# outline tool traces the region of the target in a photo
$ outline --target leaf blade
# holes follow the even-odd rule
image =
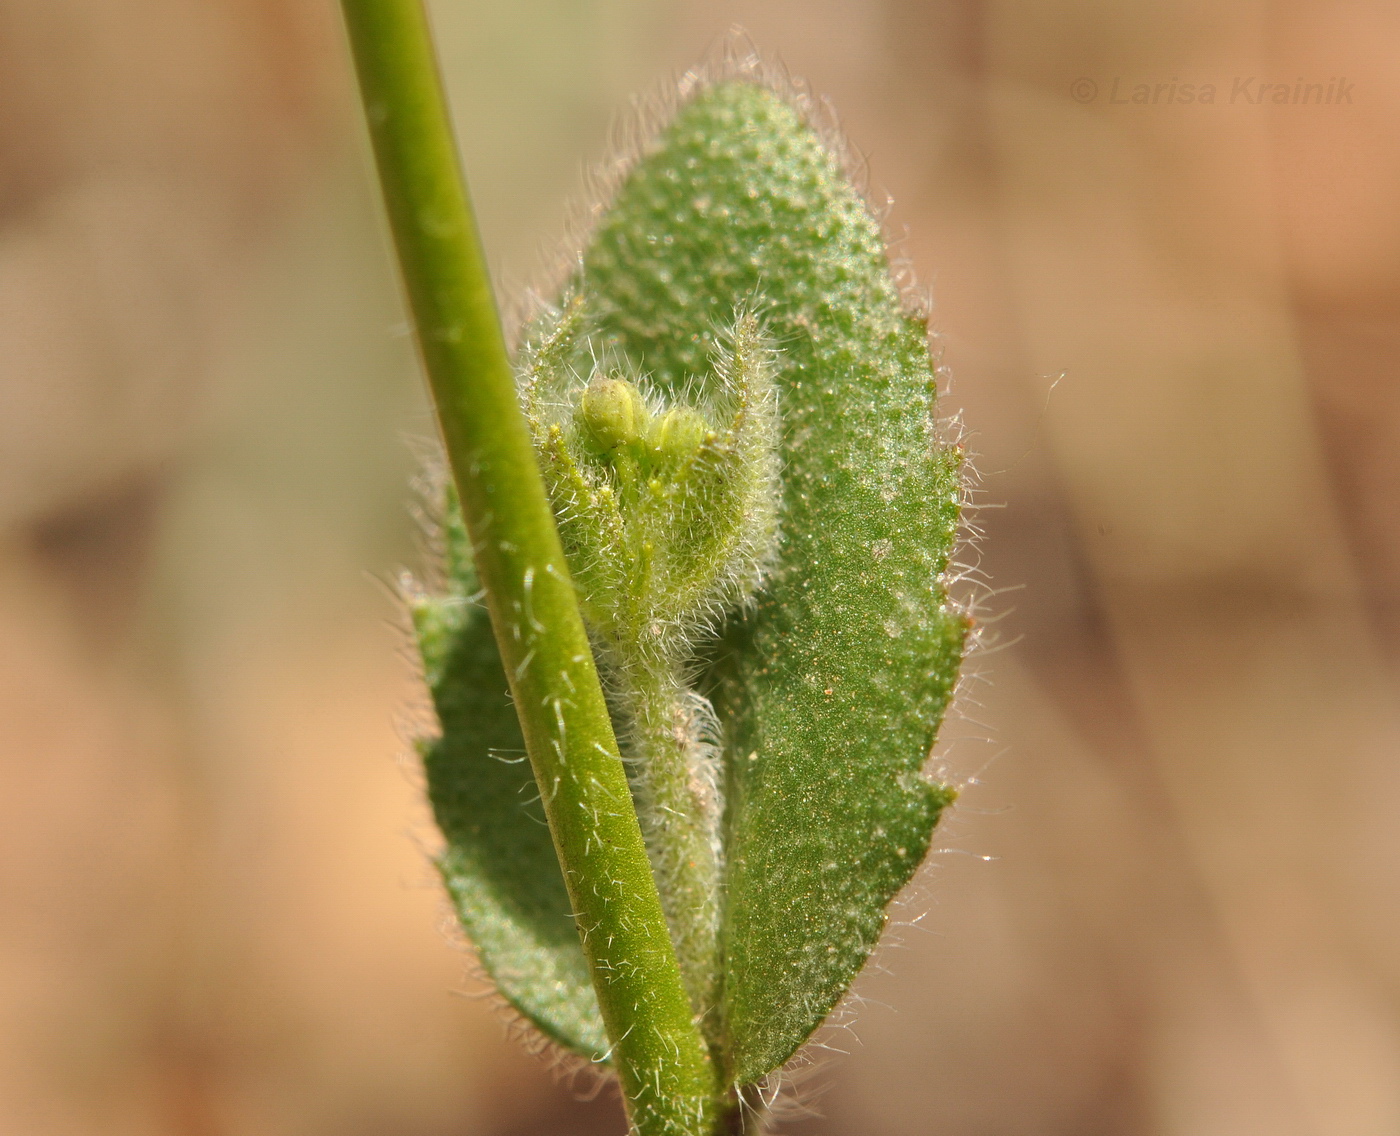
[[[596,996],[525,747],[518,718],[510,699],[499,653],[485,608],[469,599],[476,587],[459,517],[450,509],[446,530],[450,587],[447,596],[419,598],[413,605],[414,620],[441,728],[440,736],[422,745],[429,799],[446,847],[437,864],[453,906],[482,966],[507,1002],[548,1039],[593,1061],[604,1061],[609,1048]]]
[[[903,309],[879,228],[830,153],[785,100],[763,87],[732,81],[704,90],[685,107],[628,177],[586,252],[578,288],[609,348],[641,362],[654,381],[678,389],[704,369],[725,316],[739,304],[754,303],[779,349],[784,505],[780,562],[752,613],[731,625],[711,674],[726,735],[729,772],[725,1015],[731,1077],[742,1086],[782,1064],[823,1020],[863,964],[884,926],[884,907],[919,865],[950,792],[919,777],[956,679],[967,622],[949,607],[941,581],[955,537],[960,496],[957,455],[935,445],[931,430],[933,374],[923,323]]]

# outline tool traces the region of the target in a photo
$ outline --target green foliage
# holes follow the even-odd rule
[[[942,582],[959,517],[959,455],[935,439],[934,380],[923,319],[906,308],[891,274],[881,232],[834,155],[785,98],[755,83],[728,80],[698,92],[633,167],[602,216],[560,310],[537,321],[517,362],[528,420],[626,756],[639,815],[690,1001],[728,1085],[747,1086],[785,1062],[838,1002],[879,938],[888,902],[920,864],[950,790],[920,775],[954,685],[967,621],[949,607]],[[474,584],[458,569],[450,597],[418,604],[426,665],[445,734],[427,758],[432,799],[450,848],[442,866],[469,932],[504,995],[549,1036],[596,1058],[602,1034],[580,957],[569,953],[565,891],[522,792],[525,778],[491,754],[520,747],[483,619],[462,611]]]

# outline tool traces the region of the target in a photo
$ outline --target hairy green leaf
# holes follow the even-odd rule
[[[693,1005],[731,1085],[747,1086],[785,1062],[831,1011],[878,942],[888,903],[920,864],[951,791],[921,774],[956,679],[968,621],[949,606],[942,582],[959,519],[959,457],[934,431],[934,375],[923,318],[908,309],[891,274],[881,231],[839,161],[790,100],[761,85],[732,79],[698,91],[638,160],[603,213],[562,306],[529,329],[520,362],[524,403],[632,772],[643,828]],[[430,792],[450,847],[442,867],[468,931],[505,995],[548,1035],[584,1053],[600,1053],[603,1037],[546,831],[524,803],[529,770],[487,756],[519,747],[485,619],[428,601],[419,605],[420,639],[445,735],[428,754]],[[462,564],[451,569],[460,607],[470,587]]]
[[[727,880],[723,930],[725,1059],[737,1084],[751,1082],[784,1062],[826,1016],[860,968],[883,930],[885,906],[925,856],[934,824],[952,793],[919,777],[958,672],[966,620],[948,609],[941,581],[954,540],[960,499],[957,454],[936,445],[931,415],[935,384],[923,320],[907,312],[891,274],[881,231],[833,155],[784,98],[758,85],[731,81],[705,90],[687,104],[626,179],[586,253],[578,289],[607,348],[629,359],[655,383],[677,389],[702,374],[735,305],[752,304],[776,346],[783,461],[780,559],[751,614],[732,623],[713,673],[728,766]]]

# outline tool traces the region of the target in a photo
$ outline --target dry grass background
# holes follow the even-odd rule
[[[904,912],[921,918],[858,984],[865,1004],[821,1076],[820,1113],[787,1126],[805,1136],[1391,1136],[1400,1130],[1400,517],[1400,17],[1380,0],[1111,4],[1088,0],[434,1],[444,53],[492,259],[511,286],[536,274],[616,106],[699,58],[733,21],[834,100],[925,281],[976,459],[999,639],[943,758],[970,786]],[[0,1130],[20,1136],[514,1136],[621,1132],[614,1101],[580,1104],[505,1036],[450,938],[424,853],[433,839],[395,723],[420,696],[381,580],[416,557],[405,505],[411,436],[430,432],[376,216],[332,5],[318,0],[0,0]],[[1233,80],[1353,82],[1351,105],[1230,105]],[[1218,83],[1217,105],[1111,105],[1113,81]]]

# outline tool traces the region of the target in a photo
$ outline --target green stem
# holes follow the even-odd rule
[[[594,981],[633,1129],[641,1136],[705,1136],[719,1121],[721,1092],[684,988],[567,567],[518,401],[513,375],[456,151],[422,0],[342,0],[393,234],[441,429],[505,668]]]

